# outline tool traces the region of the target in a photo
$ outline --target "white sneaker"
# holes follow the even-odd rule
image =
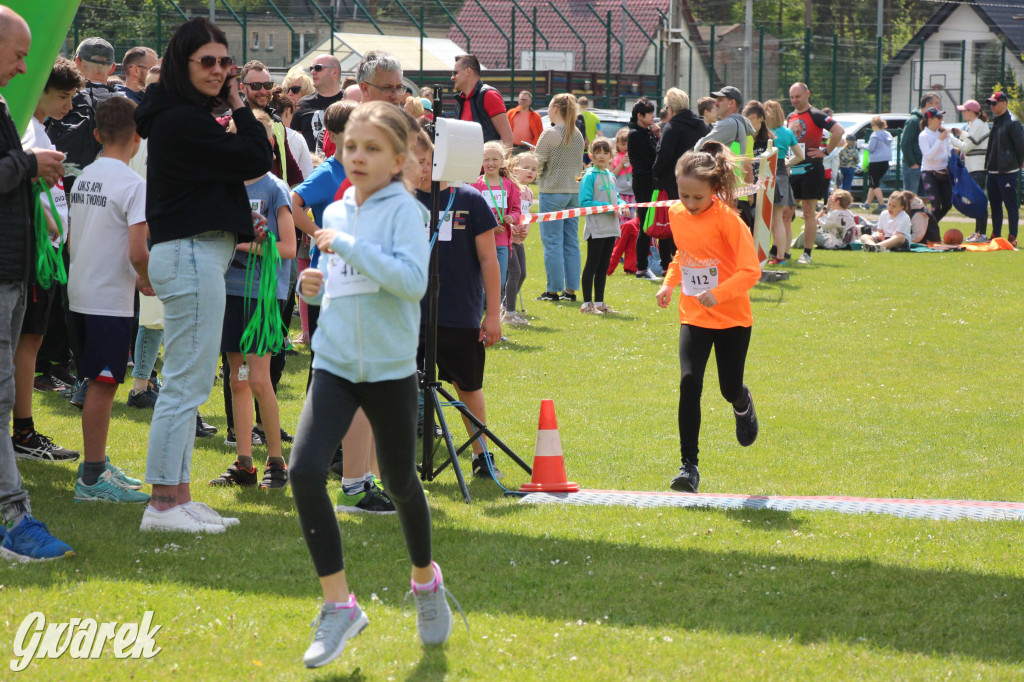
[[[224,526],[225,528],[240,525],[239,519],[232,517],[223,517],[215,510],[204,503],[193,500],[183,506],[195,517],[207,524]]]
[[[204,532],[211,533],[220,533],[225,530],[225,526],[218,524],[216,525],[202,521],[182,504],[164,512],[157,511],[151,506],[147,506],[142,519],[140,527],[141,532],[153,530],[185,532],[192,533]]]
[[[798,260],[798,264],[806,265],[808,264],[812,264],[812,258],[810,254],[804,252]]]

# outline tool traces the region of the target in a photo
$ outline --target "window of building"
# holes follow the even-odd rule
[[[268,32],[266,36],[266,48],[264,49],[270,50],[274,50],[274,32]]]
[[[251,49],[258,50],[259,48],[259,33],[256,31],[252,31]]]
[[[957,41],[942,41],[940,44],[940,60],[953,60],[958,61],[962,58],[961,42]]]
[[[973,52],[972,56],[974,65],[976,64],[981,60],[990,55],[998,52],[998,45],[996,41],[991,40],[987,41],[974,41],[972,46]]]

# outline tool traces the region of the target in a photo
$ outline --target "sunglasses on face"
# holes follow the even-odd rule
[[[405,91],[405,86],[403,85],[381,87],[369,81],[365,81],[367,85],[369,85],[379,90],[387,96],[393,96]]]
[[[318,73],[325,69],[334,68],[323,64],[314,64],[308,69],[312,72]]]
[[[302,91],[302,86],[292,86],[288,88],[288,92],[292,94],[298,94]]]
[[[227,56],[218,58],[211,55],[205,55],[196,59],[191,59],[188,61],[199,62],[204,69],[211,69],[219,63],[222,69],[229,69],[234,64],[233,57]]]
[[[274,84],[271,80],[266,82],[248,82],[242,83],[253,90],[254,92],[263,89],[268,91],[273,90]]]

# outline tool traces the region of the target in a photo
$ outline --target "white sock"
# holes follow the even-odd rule
[[[598,301],[593,304],[597,307],[602,307],[605,305],[603,301]]]
[[[372,480],[372,472],[368,472],[359,478],[347,478],[343,477],[342,482],[344,492],[348,495],[354,495],[362,492],[364,488],[364,484]]]

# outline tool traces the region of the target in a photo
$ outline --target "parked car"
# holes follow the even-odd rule
[[[902,187],[902,181],[900,169],[897,163],[899,141],[902,130],[906,122],[910,117],[910,113],[886,113],[881,115],[887,125],[887,129],[893,137],[892,157],[889,170],[882,180],[882,190],[886,195]],[[859,149],[866,149],[868,141],[872,132],[871,121],[875,114],[865,113],[837,113],[832,116],[844,129],[846,135],[854,135],[857,139]],[[855,200],[862,201],[867,188],[867,176],[862,168],[858,168],[855,173],[852,188]]]
[[[613,138],[619,129],[628,126],[631,114],[629,111],[616,110],[610,109],[597,109],[591,108],[589,111],[598,117],[601,135],[608,138]],[[551,126],[550,120],[547,114],[547,107],[537,110],[541,117],[543,126],[545,129]],[[658,120],[656,117],[655,121],[657,124]]]

